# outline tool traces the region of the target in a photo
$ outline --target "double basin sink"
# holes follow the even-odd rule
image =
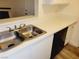
[[[3,52],[13,48],[25,41],[32,40],[32,39],[40,36],[45,34],[47,32],[33,25],[27,25],[25,26],[24,26],[20,28],[18,28],[12,31],[7,31],[9,30],[1,32],[0,33],[0,52]]]

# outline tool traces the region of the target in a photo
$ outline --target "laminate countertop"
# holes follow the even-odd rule
[[[25,25],[31,24],[47,32],[47,33],[39,37],[35,38],[31,40],[26,41],[16,47],[13,48],[7,51],[0,53],[0,57],[4,56],[8,56],[16,52],[21,50],[23,48],[27,46],[27,47],[33,44],[34,43],[39,41],[46,37],[49,37],[47,36],[52,35],[57,32],[65,28],[66,27],[67,27],[73,24],[74,22],[75,24],[78,20],[77,17],[73,16],[75,17],[71,16],[62,14],[58,14],[54,15],[46,15],[38,17],[36,16],[27,16],[16,18],[11,18],[11,20],[9,19],[10,20],[6,19],[5,21],[0,21],[0,32],[6,30],[6,29],[4,28],[9,27],[13,28],[15,24],[16,25],[19,26],[21,24],[27,24]]]

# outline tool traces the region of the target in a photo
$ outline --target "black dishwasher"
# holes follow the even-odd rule
[[[66,27],[66,28],[54,34],[54,37],[52,46],[51,57],[50,59],[54,59],[55,57],[64,47],[65,40],[68,27]]]

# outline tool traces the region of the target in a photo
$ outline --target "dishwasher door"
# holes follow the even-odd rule
[[[54,58],[64,47],[66,36],[67,31],[68,27],[54,34],[54,37],[52,46],[51,59],[55,59]]]

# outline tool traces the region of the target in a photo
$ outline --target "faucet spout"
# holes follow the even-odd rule
[[[9,32],[13,31],[14,30],[9,27],[6,28],[9,28]]]

